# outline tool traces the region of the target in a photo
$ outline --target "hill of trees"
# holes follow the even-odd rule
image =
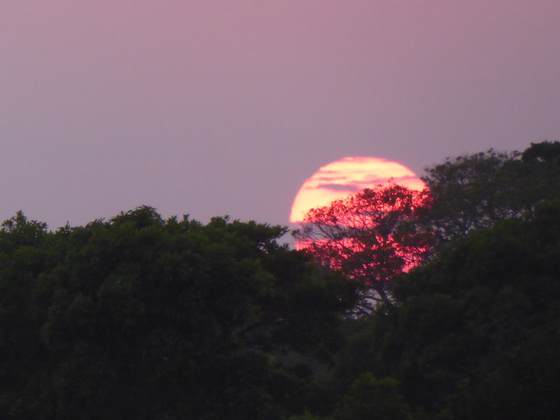
[[[353,246],[344,251],[353,259],[332,261],[316,248],[299,252],[277,242],[287,228],[217,217],[204,225],[187,217],[164,219],[153,208],[143,207],[83,226],[49,231],[44,223],[28,220],[21,212],[3,223],[0,233],[0,419],[269,419],[314,420],[375,419],[552,419],[560,417],[559,391],[560,315],[560,142],[535,143],[522,153],[484,152],[450,159],[426,169],[425,181],[429,188],[418,207],[400,207],[375,191],[360,195],[361,200],[387,199],[393,207],[370,209],[365,201],[353,209],[376,223],[360,225],[357,231],[342,229],[335,238],[347,244],[344,234],[360,232],[361,254],[352,256]],[[411,267],[404,253],[378,238],[403,241],[408,231],[423,241]],[[358,310],[370,290],[383,297],[362,316]],[[375,261],[387,262],[377,283]],[[390,261],[381,259],[392,249],[397,249]],[[328,215],[327,209],[317,209],[315,216]]]
[[[120,419],[279,418],[300,411],[310,388],[306,386],[312,364],[328,362],[341,343],[337,327],[340,322],[339,314],[353,305],[356,288],[340,276],[316,269],[303,254],[278,245],[276,239],[285,232],[283,228],[216,218],[206,225],[191,220],[162,219],[152,208],[142,207],[106,222],[96,221],[85,226],[48,232],[44,224],[27,220],[21,213],[4,223],[0,236],[0,406],[1,418],[26,419]]]

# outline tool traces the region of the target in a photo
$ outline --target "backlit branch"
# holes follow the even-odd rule
[[[413,190],[394,184],[366,190],[343,199],[334,201],[330,205],[310,210],[305,217],[302,228],[294,233],[299,248],[303,248],[313,255],[317,262],[333,269],[342,271],[351,278],[361,280],[373,294],[366,297],[371,300],[381,300],[388,301],[386,288],[389,282],[398,274],[409,270],[421,262],[431,247],[432,235],[418,226],[419,210],[427,208],[430,204],[429,192]]]

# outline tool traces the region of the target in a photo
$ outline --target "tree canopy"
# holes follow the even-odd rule
[[[430,205],[430,198],[426,191],[417,191],[395,184],[391,184],[362,191],[331,203],[327,206],[310,210],[305,217],[302,228],[294,233],[297,242],[319,263],[332,269],[340,270],[349,277],[362,283],[366,289],[366,298],[371,299],[388,301],[387,286],[396,275],[417,265],[430,249],[431,236],[418,221],[422,212]]]
[[[425,180],[430,189],[421,192],[394,185],[370,189],[311,212],[296,237],[303,250],[292,250],[278,242],[287,228],[217,217],[204,224],[186,217],[163,219],[153,208],[144,207],[85,225],[49,231],[44,223],[27,219],[21,211],[0,226],[0,417],[10,420],[97,419],[247,419],[332,420],[377,418],[410,420],[559,418],[560,319],[560,142],[534,143],[522,153],[486,152],[453,158],[427,169]]]
[[[557,356],[560,350],[560,201],[554,201],[560,197],[560,143],[543,142],[532,145],[522,153],[485,152],[448,159],[442,164],[428,168],[425,180],[431,191],[429,204],[409,220],[419,232],[432,233],[438,245],[424,263],[411,270],[397,270],[386,285],[392,301],[377,305],[369,318],[349,318],[343,325],[348,338],[346,346],[338,354],[337,364],[322,389],[332,402],[324,411],[316,410],[305,419],[377,418],[428,419],[494,419],[559,418],[560,406],[557,401],[560,367]],[[335,209],[345,201],[309,215],[322,217],[316,236],[312,237],[319,248],[326,237],[339,240],[349,233],[340,227]],[[354,257],[355,247],[346,246],[348,260]],[[348,218],[361,216],[360,211],[354,208]]]
[[[188,218],[163,220],[153,208],[143,207],[106,221],[95,221],[83,227],[68,227],[49,233],[44,224],[28,220],[20,213],[5,223],[0,233],[0,411],[5,419],[68,419],[281,418],[300,411],[307,391],[303,384],[311,364],[327,361],[338,344],[338,313],[350,309],[356,293],[350,282],[314,268],[307,257],[276,242],[286,228],[215,218],[205,226]],[[287,361],[297,355],[298,364]]]
[[[393,281],[394,303],[389,311],[379,311],[353,339],[341,355],[337,380],[342,392],[352,396],[359,380],[367,371],[380,378],[393,378],[398,382],[397,392],[412,409],[416,418],[459,419],[497,419],[557,418],[560,414],[560,406],[558,402],[560,366],[557,355],[560,351],[560,202],[546,202],[538,205],[525,219],[510,219],[498,223],[492,229],[479,231],[447,248],[428,264]],[[407,407],[399,406],[394,409],[397,414]],[[359,408],[368,400],[355,402]]]
[[[518,152],[498,152],[492,149],[484,152],[448,158],[443,163],[430,166],[422,178],[430,191],[433,201],[430,211],[429,221],[440,243],[448,243],[463,237],[473,230],[490,228],[498,221],[514,217],[519,217],[533,209],[538,202],[549,199],[560,198],[560,166],[557,159],[560,154],[560,142],[544,142],[534,143],[522,153]]]

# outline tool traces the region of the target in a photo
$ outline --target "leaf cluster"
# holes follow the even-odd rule
[[[331,203],[327,206],[310,210],[304,220],[302,228],[294,233],[298,245],[322,265],[342,272],[347,276],[360,282],[370,293],[366,295],[368,299],[388,301],[387,286],[396,275],[408,270],[418,264],[430,249],[431,234],[419,223],[422,213],[430,204],[431,200],[427,191],[417,191],[395,184],[391,184],[362,191]]]
[[[315,410],[305,418],[330,419],[356,418],[451,419],[551,419],[560,417],[558,378],[560,374],[560,215],[559,187],[560,183],[560,142],[532,144],[524,153],[500,153],[492,151],[450,159],[428,170],[426,181],[432,190],[431,203],[415,222],[434,232],[439,245],[427,261],[409,272],[394,276],[387,286],[392,302],[377,305],[369,318],[350,318],[342,325],[347,337],[346,345],[338,355],[336,367],[321,388],[331,402],[324,411]]]
[[[445,244],[463,237],[473,230],[490,228],[498,221],[514,217],[520,217],[527,212],[532,210],[539,201],[559,198],[560,168],[557,157],[560,153],[560,142],[544,142],[533,144],[523,152],[498,152],[492,149],[483,152],[446,159],[443,163],[427,167],[423,179],[430,191],[433,201],[429,214],[430,226],[441,244]]]
[[[353,284],[315,268],[303,254],[278,244],[277,239],[286,232],[283,227],[215,218],[205,225],[187,218],[165,220],[150,206],[121,214],[108,221],[98,220],[82,227],[67,227],[50,233],[44,224],[28,220],[20,213],[5,223],[0,235],[0,411],[5,419],[72,419],[279,418],[302,410],[309,390],[308,378],[314,365],[328,361],[340,342],[337,334],[338,313],[348,310],[356,297]],[[297,355],[297,364],[287,362],[290,355]]]

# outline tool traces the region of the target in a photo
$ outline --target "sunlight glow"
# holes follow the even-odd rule
[[[380,158],[368,157],[346,157],[321,167],[313,176],[306,180],[298,192],[293,203],[289,221],[293,223],[301,223],[305,215],[310,209],[325,206],[337,199],[343,198],[364,189],[386,184],[392,182],[417,190],[422,190],[425,186],[412,170],[399,163]]]

